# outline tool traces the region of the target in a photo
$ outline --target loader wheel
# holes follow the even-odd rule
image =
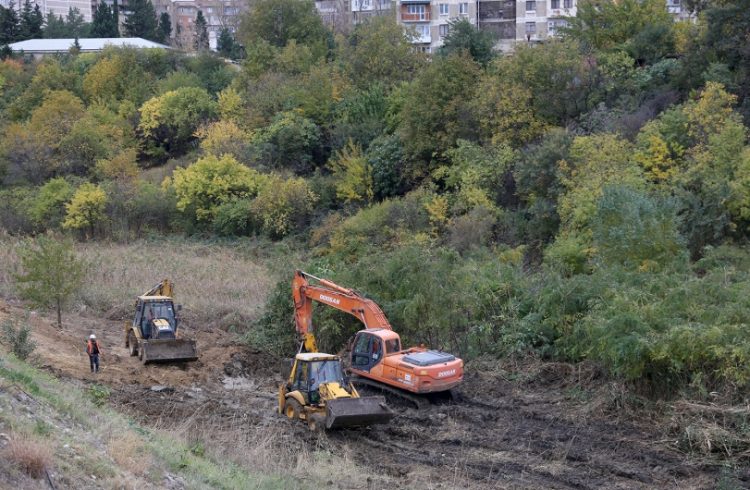
[[[325,417],[321,414],[313,414],[308,417],[308,426],[311,431],[317,433],[324,432],[325,428]]]
[[[300,418],[300,415],[302,411],[301,405],[293,398],[289,398],[286,402],[285,411],[286,416],[290,419],[296,419]]]
[[[139,351],[136,339],[132,332],[128,334],[128,342],[129,352],[131,357],[137,356],[139,353]]]

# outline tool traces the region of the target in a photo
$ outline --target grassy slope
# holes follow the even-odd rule
[[[93,387],[86,390],[69,382],[63,382],[4,353],[0,365],[0,434],[0,453],[0,487],[36,488],[41,482],[30,477],[14,462],[9,441],[21,440],[21,445],[35,447],[36,442],[50,451],[38,456],[47,460],[47,472],[57,487],[65,488],[296,488],[301,486],[299,482],[283,477],[254,474],[234,464],[214,460],[199,447],[190,447],[166,433],[146,429],[106,406],[97,406],[97,394],[107,389]]]

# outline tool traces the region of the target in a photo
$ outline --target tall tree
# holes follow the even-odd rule
[[[0,33],[0,44],[5,44],[17,41],[18,40],[19,34],[19,20],[17,12],[15,11],[14,2],[11,0],[7,8],[0,6]]]
[[[25,0],[21,12],[19,30],[19,38],[24,39],[37,39],[42,37],[42,28],[44,20],[40,9],[37,4],[32,5],[31,0]]]
[[[19,251],[24,274],[15,276],[17,286],[22,297],[41,307],[54,307],[57,313],[57,320],[58,328],[62,328],[61,313],[63,307],[80,288],[84,280],[86,267],[84,262],[77,256],[73,242],[68,239],[64,240],[51,236],[40,236],[35,242],[31,242]]]
[[[446,55],[464,50],[469,52],[474,60],[485,66],[493,57],[493,48],[494,42],[491,34],[485,31],[481,31],[466,19],[459,20],[449,21],[449,30],[443,45],[440,49],[440,53]]]
[[[228,28],[225,27],[221,29],[217,42],[217,51],[224,57],[232,59],[237,59],[241,57],[239,55],[241,50],[240,46],[236,43],[232,34]]]
[[[118,29],[114,15],[110,7],[102,0],[100,4],[94,8],[91,26],[91,37],[106,38],[118,37],[119,34]]]
[[[194,47],[196,51],[205,51],[210,49],[208,32],[207,27],[207,22],[201,10],[198,10],[194,26],[195,34]]]
[[[89,27],[79,9],[75,7],[70,7],[65,21],[69,34],[67,35],[79,38],[84,38],[88,37],[88,27]]]
[[[43,33],[43,37],[49,39],[66,38],[70,36],[68,27],[65,22],[62,16],[57,16],[53,13],[49,12],[45,19]]]
[[[157,32],[157,20],[155,10],[151,0],[133,0],[129,5],[130,13],[125,20],[123,24],[125,34],[129,37],[138,37],[154,41],[158,39]]]
[[[159,42],[164,44],[169,43],[171,35],[172,30],[172,26],[170,16],[166,11],[160,14],[157,30],[158,43]]]
[[[273,46],[283,48],[293,39],[299,45],[305,45],[309,47],[317,58],[325,56],[332,43],[332,34],[324,25],[315,7],[315,3],[311,0],[255,0],[250,10],[242,17],[238,38],[244,46],[249,47],[257,45],[259,41],[264,40]]]

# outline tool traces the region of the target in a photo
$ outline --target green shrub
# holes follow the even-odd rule
[[[36,348],[36,343],[31,340],[31,327],[27,324],[19,326],[12,320],[7,320],[3,325],[3,336],[5,341],[10,347],[12,352],[20,359],[27,359]]]
[[[640,191],[624,186],[609,186],[604,188],[592,225],[594,244],[597,250],[597,256],[607,263],[620,265],[632,269],[650,269],[663,267],[686,257],[686,252],[677,228],[676,208],[673,202],[667,200],[652,198]]]
[[[558,237],[552,244],[548,246],[544,253],[544,263],[552,269],[561,273],[567,276],[586,273],[590,267],[589,263],[595,251],[584,237],[576,234],[568,234]]]

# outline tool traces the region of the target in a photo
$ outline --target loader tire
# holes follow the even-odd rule
[[[300,404],[294,398],[290,398],[286,400],[285,408],[285,412],[286,416],[290,419],[299,419],[302,412],[302,408]]]
[[[316,433],[320,433],[325,431],[326,422],[325,420],[325,416],[316,412],[315,414],[309,415],[308,420],[308,426],[311,431]]]
[[[131,331],[128,336],[128,345],[130,356],[133,357],[137,356],[139,353],[138,345],[136,340],[135,337]]]

